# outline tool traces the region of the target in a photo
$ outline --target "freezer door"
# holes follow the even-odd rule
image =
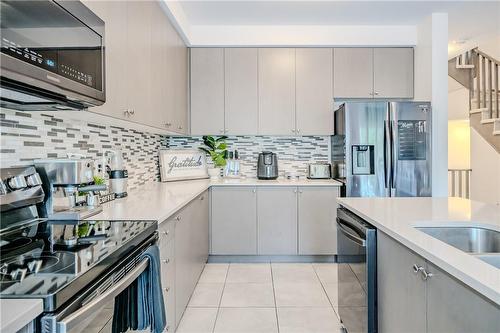
[[[389,111],[391,118],[392,155],[391,160],[391,196],[402,197],[414,197],[431,196],[431,106],[429,102],[391,102],[389,105]]]
[[[346,164],[346,197],[384,197],[390,195],[390,182],[388,176],[385,171],[385,167],[389,165],[390,161],[387,151],[390,153],[390,144],[385,124],[389,129],[388,122],[388,104],[384,102],[348,102],[345,106],[346,110],[345,115],[345,132],[346,140],[345,144]]]

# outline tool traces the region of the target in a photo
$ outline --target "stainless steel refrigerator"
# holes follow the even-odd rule
[[[347,102],[340,104],[335,112],[335,133],[332,137],[332,162],[334,177],[345,183],[343,194],[348,197],[406,197],[431,196],[431,106],[429,102]]]

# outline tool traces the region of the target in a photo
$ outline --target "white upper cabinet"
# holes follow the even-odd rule
[[[337,98],[413,98],[414,84],[414,63],[413,48],[336,48],[334,51],[334,96]]]
[[[295,118],[295,49],[289,48],[260,48],[259,53],[259,134],[282,135],[292,135],[296,133]]]
[[[152,125],[156,124],[151,113],[151,82],[150,78],[151,68],[151,31],[152,3],[148,2],[134,1],[126,2],[127,14],[127,21],[126,28],[127,41],[126,52],[120,56],[124,56],[126,53],[127,65],[125,71],[126,75],[125,82],[125,90],[127,94],[127,103],[129,107],[129,120],[143,124]]]
[[[414,90],[414,53],[413,48],[375,48],[373,61],[374,67],[374,97],[379,98],[413,98]]]
[[[127,41],[127,36],[123,30],[127,23],[127,5],[117,6],[111,2],[95,0],[91,1],[87,0],[83,3],[105,22],[105,73],[106,101],[103,105],[89,108],[90,111],[118,118],[125,118],[124,112],[127,110],[127,94],[122,83],[126,81],[126,73],[127,63],[126,58],[122,55],[126,53]]]
[[[191,134],[195,135],[212,134],[224,134],[224,49],[220,48],[192,48],[191,53]]]
[[[187,133],[188,111],[188,59],[187,48],[156,1],[129,1],[123,2],[113,1],[86,0],[83,2],[105,22],[106,74],[106,101],[104,105],[89,108],[89,111],[127,120],[183,134]]]
[[[373,98],[373,48],[335,48],[333,57],[334,67],[334,96],[338,98]]]
[[[244,135],[258,134],[258,49],[254,48],[227,48],[224,50],[225,54],[225,123],[224,132],[227,134]]]
[[[333,74],[332,49],[328,48],[302,48],[296,50],[296,130],[298,135],[329,135],[333,134]]]

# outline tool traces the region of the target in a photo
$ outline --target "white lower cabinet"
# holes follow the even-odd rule
[[[379,231],[377,237],[378,324],[378,332],[416,332],[440,333],[445,332],[464,333],[468,332],[483,333],[497,332],[500,325],[500,307],[476,292],[441,269],[404,246],[390,237]]]
[[[260,186],[256,187],[235,186],[215,187],[211,189],[211,255],[336,255],[336,199],[339,193],[338,187],[290,186]]]
[[[180,321],[208,257],[208,225],[209,221],[208,210],[208,195],[205,191],[173,216],[159,225],[159,241],[163,295],[166,308],[167,320],[167,332],[173,332]]]
[[[258,254],[265,255],[297,255],[297,187],[259,187],[257,191],[257,208]]]
[[[253,255],[257,254],[256,202],[256,187],[217,187],[211,189],[212,202],[211,219],[211,253],[219,255],[230,255],[234,254],[243,255]]]
[[[299,187],[298,191],[299,195],[298,202],[298,233],[299,237],[298,244],[298,251],[300,255],[330,255],[337,254],[337,233],[336,222],[337,198],[339,195],[339,188],[319,187]]]

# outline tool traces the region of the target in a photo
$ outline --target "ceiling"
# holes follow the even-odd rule
[[[182,15],[181,30],[187,30],[191,27],[204,26],[254,26],[256,30],[260,26],[337,26],[416,25],[429,15],[436,12],[446,12],[449,16],[449,41],[456,41],[469,40],[487,36],[500,35],[500,1],[338,1],[264,1],[260,0],[250,1],[218,1],[206,0],[202,1],[182,0],[170,1],[166,0],[167,4],[171,2],[177,2],[178,9],[174,16]]]

